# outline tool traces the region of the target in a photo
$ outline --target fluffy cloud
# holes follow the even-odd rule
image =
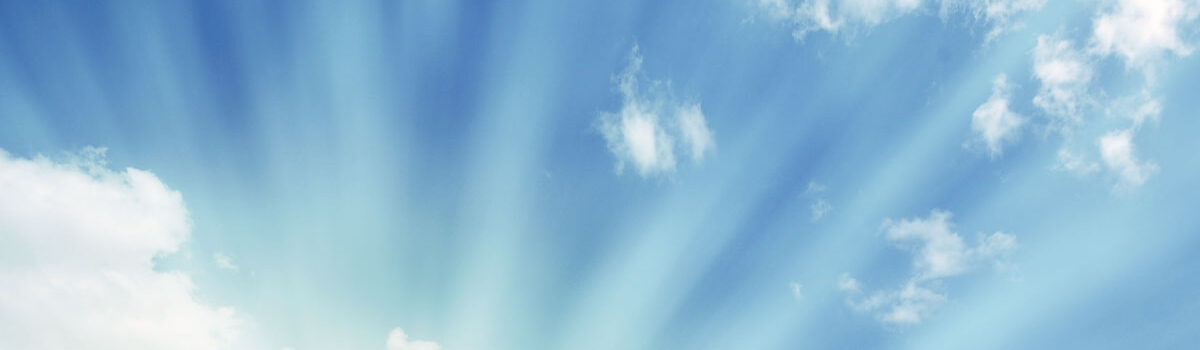
[[[647,87],[642,86],[640,74],[642,59],[637,46],[632,49],[629,65],[617,78],[618,88],[623,98],[623,105],[618,113],[601,113],[596,125],[606,141],[608,149],[617,159],[616,168],[618,173],[622,173],[626,164],[632,164],[640,176],[645,177],[673,172],[676,168],[676,149],[681,148],[690,155],[693,162],[699,162],[715,148],[715,142],[699,104],[678,102],[672,97],[669,84],[659,81],[650,81]]]
[[[441,346],[435,342],[419,340],[410,340],[402,328],[394,328],[389,334],[386,344],[387,350],[440,350]]]
[[[1093,32],[1092,43],[1101,55],[1115,54],[1120,56],[1129,68],[1145,68],[1169,52],[1182,57],[1189,55],[1194,49],[1180,38],[1180,26],[1195,19],[1200,11],[1200,2],[1185,0],[1119,0],[1107,10],[1100,13],[1093,21]]]
[[[1099,139],[1099,146],[1102,160],[1106,168],[1110,169],[1119,179],[1116,189],[1126,189],[1140,186],[1154,173],[1158,170],[1157,165],[1152,162],[1139,161],[1135,156],[1131,130],[1121,130],[1108,133]]]
[[[1133,153],[1133,135],[1148,120],[1157,120],[1162,104],[1148,92],[1155,82],[1155,67],[1172,54],[1180,57],[1190,55],[1195,48],[1185,40],[1185,32],[1200,14],[1200,3],[1193,0],[1114,0],[1101,2],[1092,23],[1089,51],[1078,51],[1067,39],[1041,35],[1034,51],[1034,71],[1042,86],[1033,103],[1052,117],[1051,129],[1061,132],[1065,137],[1065,144],[1059,152],[1057,168],[1080,174],[1089,174],[1101,169],[1100,164],[1117,178],[1116,190],[1128,190],[1141,186],[1159,169],[1153,162],[1137,160]],[[1121,59],[1127,68],[1143,70],[1146,78],[1141,93],[1125,98],[1093,99],[1088,96],[1095,62],[1111,56]],[[1105,125],[1084,125],[1083,114],[1101,112],[1108,114],[1118,113],[1130,121],[1128,127],[1107,132],[1095,140],[1098,152],[1083,151],[1072,135],[1081,129],[1090,135],[1098,135]]]
[[[1098,108],[1093,109],[1085,108],[1092,104],[1101,104],[1108,113],[1117,113],[1129,120],[1130,128],[1109,132],[1097,140],[1099,156],[1104,165],[1119,181],[1114,188],[1128,190],[1142,185],[1158,169],[1153,163],[1138,161],[1133,154],[1132,134],[1148,120],[1156,120],[1161,112],[1161,103],[1145,90],[1137,95],[1126,98],[1112,99],[1103,103],[1092,102],[1087,92],[1092,80],[1094,57],[1077,50],[1065,39],[1043,35],[1039,37],[1034,52],[1034,74],[1040,80],[1042,87],[1033,102],[1050,116],[1052,129],[1064,134],[1067,144],[1058,151],[1056,168],[1086,176],[1101,169],[1094,156],[1070,150],[1073,134],[1080,129],[1101,127],[1084,123],[1083,114],[1090,109],[1094,114]],[[1100,51],[1092,52],[1107,56],[1115,45],[1110,34],[1103,34],[1101,27],[1108,28],[1113,23],[1101,25],[1100,21],[1119,21],[1110,17],[1116,15],[1105,15],[1097,19],[1094,41],[1103,43]],[[1148,62],[1148,54],[1130,52],[1122,55],[1130,66],[1142,66]],[[1122,8],[1136,5],[1121,4]],[[1137,31],[1138,28],[1130,27],[1125,29]]]
[[[1009,100],[1011,92],[1011,87],[1007,82],[1006,76],[1002,74],[993,81],[993,91],[988,100],[975,110],[972,116],[971,128],[985,144],[990,155],[994,158],[1002,153],[1003,143],[1014,141],[1017,137],[1017,133],[1025,122],[1025,118],[1009,109]]]
[[[155,270],[154,258],[175,252],[189,238],[190,222],[180,194],[169,189],[150,172],[131,168],[116,172],[106,168],[103,149],[89,148],[72,160],[58,163],[45,158],[21,159],[0,151],[0,243],[0,325],[0,349],[229,349],[245,323],[231,308],[210,307],[198,301],[187,273]]]
[[[1014,19],[1019,14],[1040,9],[1046,0],[946,0],[934,1],[912,0],[807,0],[800,1],[782,0],[759,0],[757,4],[768,20],[788,26],[796,40],[803,40],[812,32],[824,31],[835,35],[842,31],[864,30],[912,13],[918,13],[926,3],[937,4],[944,19],[951,13],[967,12],[977,21],[986,23],[992,27],[987,36],[989,41],[1003,31],[1015,26]]]
[[[949,221],[951,215],[949,212],[934,210],[928,218],[903,219],[899,221],[893,221],[889,219],[884,222],[885,238],[894,243],[914,251],[913,265],[917,280],[925,280],[957,275],[966,269],[968,256],[966,246],[959,235],[952,231],[952,225]]]
[[[858,311],[874,313],[882,323],[894,325],[918,324],[947,299],[943,294],[937,292],[933,289],[942,279],[962,274],[981,262],[995,262],[999,268],[1007,260],[1007,255],[1017,248],[1016,238],[1009,234],[998,232],[982,237],[975,247],[969,247],[954,230],[950,212],[935,210],[927,217],[895,221],[888,219],[883,223],[884,237],[890,242],[913,253],[911,274],[904,285],[894,290],[877,291],[868,296],[863,294],[861,283],[847,274],[843,274],[837,283],[838,289],[847,295],[847,305]]]

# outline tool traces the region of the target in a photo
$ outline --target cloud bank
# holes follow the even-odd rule
[[[130,168],[115,172],[106,167],[103,149],[88,148],[68,162],[55,162],[45,158],[20,159],[0,150],[0,325],[0,349],[164,349],[211,350],[231,348],[246,322],[231,308],[209,306],[197,300],[195,289],[187,273],[155,270],[154,258],[176,252],[190,235],[189,216],[179,193],[169,189],[151,172]]]

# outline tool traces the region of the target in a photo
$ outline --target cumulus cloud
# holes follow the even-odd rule
[[[1092,82],[1093,62],[1096,58],[1075,49],[1067,39],[1042,35],[1039,39],[1034,51],[1034,74],[1041,82],[1041,89],[1032,102],[1052,117],[1052,129],[1064,134],[1066,143],[1058,152],[1055,168],[1083,175],[1091,174],[1101,169],[1100,163],[1118,179],[1118,184],[1113,188],[1127,190],[1138,187],[1147,181],[1158,169],[1154,163],[1139,161],[1133,154],[1132,135],[1148,121],[1157,121],[1162,109],[1161,102],[1149,93],[1145,86],[1140,93],[1123,98],[1109,99],[1102,103],[1092,101],[1087,92]],[[1082,117],[1090,104],[1096,104],[1091,113],[1117,114],[1121,118],[1128,120],[1128,128],[1110,132],[1096,139],[1098,152],[1079,152],[1078,147],[1074,151],[1069,149],[1075,132],[1081,129],[1093,131],[1103,125],[1087,125]],[[1127,64],[1141,66],[1146,55],[1123,55]],[[1091,54],[1108,55],[1105,49]],[[1099,154],[1099,162],[1095,161],[1095,153]],[[1102,16],[1097,21],[1108,17]]]
[[[602,112],[595,125],[606,141],[608,149],[616,158],[616,171],[621,174],[626,164],[631,164],[642,177],[671,173],[675,171],[677,162],[676,153],[678,147],[688,154],[693,162],[698,163],[715,148],[714,138],[699,104],[675,101],[670,90],[670,83],[654,80],[643,86],[641,74],[642,57],[636,45],[631,52],[628,67],[615,79],[624,102],[617,113]]]
[[[1178,56],[1187,56],[1193,51],[1193,47],[1184,42],[1180,36],[1181,26],[1196,19],[1200,11],[1200,2],[1185,0],[1119,0],[1102,12],[1094,19],[1092,45],[1102,55],[1115,54],[1121,57],[1128,67],[1141,69],[1146,68],[1167,54],[1172,53]]]
[[[389,334],[386,344],[387,350],[440,350],[441,346],[436,342],[420,340],[410,340],[408,336],[402,328],[394,328]]]
[[[1140,186],[1154,173],[1158,171],[1158,167],[1155,163],[1139,160],[1134,153],[1131,130],[1120,130],[1108,133],[1099,139],[1099,146],[1102,160],[1106,168],[1110,169],[1119,179],[1116,189],[1127,189]]]
[[[239,267],[234,263],[232,258],[225,254],[221,252],[217,252],[213,254],[213,259],[218,268],[226,270],[234,271],[238,271]]]
[[[892,325],[907,325],[919,323],[931,314],[947,297],[933,289],[944,279],[965,273],[978,263],[993,262],[1002,267],[1010,252],[1017,248],[1016,237],[999,231],[983,237],[974,247],[969,247],[953,229],[950,212],[935,210],[927,217],[896,220],[886,219],[883,224],[884,236],[888,241],[912,253],[912,270],[906,282],[898,289],[878,291],[864,296],[860,282],[847,274],[840,275],[837,288],[847,295],[846,304],[857,311],[874,313],[882,323]]]
[[[991,40],[1002,32],[1016,26],[1016,17],[1025,12],[1039,10],[1046,0],[937,0],[933,1],[907,0],[759,0],[756,5],[770,21],[782,24],[790,28],[793,36],[796,40],[804,40],[810,33],[823,31],[835,35],[841,32],[866,30],[881,24],[912,13],[921,13],[926,4],[936,4],[943,18],[948,18],[950,13],[968,13],[974,21],[986,23],[990,28],[986,39]]]
[[[994,158],[1002,153],[1003,143],[1015,141],[1019,130],[1025,122],[1025,118],[1009,109],[1009,101],[1011,93],[1011,87],[1007,82],[1006,75],[1000,74],[993,82],[993,90],[989,99],[976,109],[972,115],[971,124],[972,129],[987,147],[989,155]]]
[[[1042,84],[1034,103],[1053,119],[1049,128],[1064,135],[1064,145],[1059,151],[1055,168],[1083,175],[1105,169],[1117,179],[1114,190],[1129,190],[1144,184],[1158,169],[1154,163],[1137,159],[1134,155],[1132,138],[1146,121],[1157,120],[1162,109],[1160,101],[1148,92],[1155,84],[1155,69],[1171,56],[1180,57],[1191,55],[1195,46],[1187,40],[1200,11],[1200,3],[1193,0],[1110,0],[1100,2],[1091,26],[1091,33],[1086,50],[1077,50],[1073,44],[1059,35],[1039,37],[1034,53],[1034,74]],[[1127,69],[1141,70],[1145,75],[1141,93],[1121,98],[1089,98],[1096,62],[1114,56],[1121,60]],[[1105,133],[1097,138],[1078,139],[1071,136],[1081,130],[1083,134],[1096,135],[1112,126],[1085,121],[1084,114],[1101,114],[1119,114],[1129,121],[1127,127]]]
[[[959,235],[952,231],[949,212],[934,210],[928,218],[903,219],[898,221],[893,221],[889,219],[884,222],[885,238],[894,243],[914,251],[913,265],[917,280],[925,280],[957,275],[966,269],[968,256],[966,246]]]
[[[154,259],[177,251],[190,235],[190,221],[180,194],[168,188],[151,172],[131,168],[115,171],[107,169],[103,149],[89,148],[69,161],[58,162],[42,157],[31,159],[15,158],[0,149],[0,243],[0,325],[0,349],[229,349],[238,337],[245,322],[232,308],[209,306],[197,300],[193,284],[185,272],[156,270]]]

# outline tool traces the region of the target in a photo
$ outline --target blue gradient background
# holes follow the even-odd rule
[[[961,146],[971,138],[970,115],[990,94],[992,77],[1005,72],[1016,86],[1014,110],[1039,118],[1030,101],[1038,86],[1029,69],[1036,34],[1086,25],[1092,13],[1073,2],[1053,2],[1025,19],[1027,27],[984,45],[982,26],[934,15],[906,16],[848,40],[818,34],[796,43],[786,29],[756,20],[752,4],[739,1],[529,1],[469,2],[412,0],[395,2],[219,1],[112,2],[7,1],[0,5],[0,147],[16,156],[54,155],[91,145],[107,147],[111,165],[150,170],[184,196],[195,226],[186,252],[164,258],[159,267],[190,272],[204,302],[232,306],[254,319],[254,335],[270,346],[303,349],[378,349],[393,326],[451,349],[729,349],[878,348],[936,349],[1191,348],[1200,340],[1200,136],[1200,63],[1194,55],[1174,60],[1154,88],[1163,101],[1161,121],[1138,133],[1138,153],[1162,169],[1135,193],[1114,194],[1105,175],[1083,178],[1052,169],[1059,140],[1030,132],[996,161]],[[909,258],[879,237],[883,219],[925,216],[934,208],[950,210],[963,237],[1001,230],[1019,237],[1015,275],[978,272],[943,285],[950,300],[921,325],[892,329],[846,307],[834,283],[845,272],[877,288],[903,282]],[[592,125],[598,113],[621,108],[612,77],[623,69],[635,43],[644,55],[643,73],[670,81],[676,94],[701,103],[718,145],[714,156],[663,179],[614,174],[612,157]],[[823,184],[834,210],[812,223],[805,189],[811,180]],[[1120,93],[1136,75],[1110,59],[1100,68],[1115,77],[1103,87]],[[206,258],[217,250],[234,257],[242,273],[222,273]],[[794,299],[787,284],[803,283],[805,298]]]

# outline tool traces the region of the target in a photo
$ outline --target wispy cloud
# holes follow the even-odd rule
[[[756,4],[766,18],[772,22],[783,25],[792,30],[792,36],[797,40],[803,40],[813,32],[826,32],[833,35],[841,33],[864,31],[906,15],[931,12],[929,7],[935,7],[945,21],[950,15],[962,13],[972,21],[983,23],[989,28],[985,38],[988,42],[1006,31],[1021,26],[1016,17],[1024,13],[1039,10],[1044,4],[1046,0],[1002,0],[980,1],[945,0],[927,2],[918,0],[840,1],[836,0],[759,0]]]
[[[803,286],[799,283],[795,282],[789,282],[789,288],[794,299],[800,300],[804,298],[803,290]]]
[[[234,263],[232,258],[222,252],[215,252],[213,255],[213,259],[218,268],[225,270],[238,271],[239,267]]]
[[[943,279],[963,274],[981,262],[993,262],[1002,267],[1009,254],[1017,248],[1016,238],[1010,234],[997,232],[981,237],[979,242],[973,247],[968,246],[954,230],[950,212],[935,210],[928,217],[897,220],[885,220],[883,226],[885,239],[897,246],[912,253],[912,270],[906,282],[897,289],[879,291],[865,295],[860,282],[847,274],[843,274],[837,283],[838,289],[847,295],[846,304],[858,311],[874,313],[881,322],[892,325],[909,325],[919,323],[926,318],[942,303],[948,298],[934,289]]]
[[[810,219],[812,222],[816,222],[820,220],[833,210],[833,205],[828,202],[824,196],[825,186],[814,181],[810,181],[807,186],[804,194],[808,197],[812,198],[811,203],[809,207],[810,211]]]

